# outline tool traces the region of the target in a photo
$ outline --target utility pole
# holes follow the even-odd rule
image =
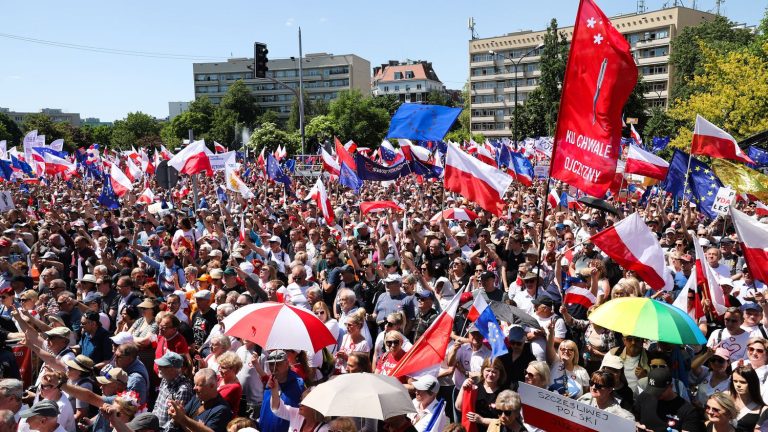
[[[299,104],[299,116],[301,140],[301,149],[303,155],[305,151],[305,118],[303,94],[303,59],[302,44],[301,27],[298,28],[299,50],[299,96],[298,100]]]

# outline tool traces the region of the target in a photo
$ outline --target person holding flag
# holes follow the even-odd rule
[[[468,378],[463,384],[455,403],[455,409],[462,413],[461,424],[470,424],[469,428],[465,427],[468,431],[473,429],[479,432],[486,432],[492,421],[496,416],[496,411],[493,404],[499,394],[503,389],[502,384],[507,381],[504,366],[499,358],[492,360],[487,357],[483,363],[480,376]]]
[[[417,413],[409,414],[408,416],[417,432],[439,432],[443,430],[448,421],[447,417],[444,412],[445,400],[437,400],[437,393],[440,387],[436,378],[431,375],[423,375],[412,383],[416,395],[412,402]]]

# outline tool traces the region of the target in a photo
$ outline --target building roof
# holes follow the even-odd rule
[[[380,67],[374,68],[374,74],[373,83],[406,80],[431,80],[441,82],[432,68],[432,64],[428,62],[414,62],[405,64],[385,64]],[[402,78],[396,80],[395,75],[396,71],[402,73]],[[406,72],[413,72],[413,77],[406,78]]]

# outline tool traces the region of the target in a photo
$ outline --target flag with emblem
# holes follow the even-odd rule
[[[483,295],[476,295],[468,314],[468,319],[474,322],[477,329],[488,342],[492,350],[492,357],[495,358],[508,352],[504,339],[505,337],[499,326],[497,318],[488,304]]]
[[[638,71],[627,40],[613,26],[609,20],[592,0],[582,0],[577,14],[563,86],[562,96],[552,154],[551,177],[562,181],[590,195],[599,197],[605,195],[613,180],[619,156],[622,127],[622,110],[637,81]]]

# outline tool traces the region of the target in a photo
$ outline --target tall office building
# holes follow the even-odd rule
[[[535,48],[544,41],[546,30],[510,33],[505,36],[469,40],[471,119],[472,133],[481,133],[489,137],[512,137],[511,117],[515,100],[514,89],[517,79],[519,105],[524,103],[529,93],[537,87],[540,74],[540,50]],[[643,80],[647,84],[644,96],[651,106],[667,107],[668,92],[673,82],[669,61],[670,43],[683,28],[716,18],[713,14],[683,7],[676,7],[646,13],[625,15],[610,18],[614,26],[629,42]],[[570,40],[573,33],[573,26],[558,29]],[[514,65],[519,62],[516,72]]]
[[[253,94],[262,108],[273,110],[282,118],[288,118],[295,96],[293,89],[299,89],[299,58],[269,60],[268,65],[268,76],[285,83],[290,89],[266,79],[253,79],[253,58],[232,58],[226,62],[210,63],[193,63],[195,97],[207,96],[214,104],[219,104],[229,88],[235,81],[242,79]],[[370,62],[354,54],[338,55],[323,53],[305,54],[303,61],[303,87],[310,101],[323,100],[329,102],[337,98],[340,91],[358,88],[364,95],[369,95],[371,86],[371,73]]]

